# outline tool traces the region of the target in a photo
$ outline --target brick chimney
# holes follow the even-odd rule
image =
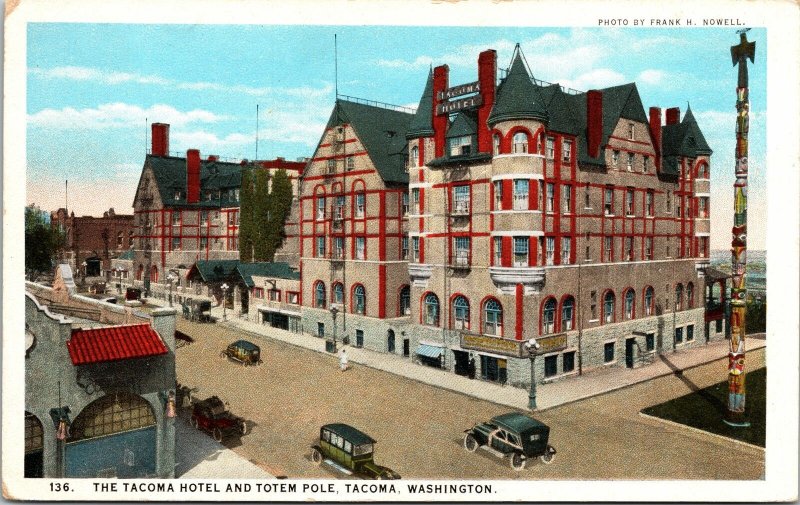
[[[666,109],[666,125],[671,125],[680,123],[680,110],[677,106],[673,108]]]
[[[200,200],[200,175],[201,163],[199,150],[195,149],[189,149],[186,156],[187,178],[187,203],[198,203]]]
[[[207,156],[207,161],[214,162],[218,161],[220,156],[212,154]]]
[[[496,76],[496,51],[490,49],[480,53],[478,59],[478,79],[480,86],[480,94],[483,100],[482,104],[478,109],[478,126],[477,139],[479,152],[492,153],[492,136],[488,124],[488,118],[494,105]]]
[[[661,122],[662,120],[660,107],[650,107],[649,112],[649,126],[655,152],[655,165],[657,170],[660,170],[661,166],[662,134]]]
[[[587,141],[588,153],[590,157],[597,157],[600,153],[600,144],[602,140],[603,123],[602,119],[603,115],[603,96],[602,91],[594,90],[587,91]]]
[[[436,110],[442,101],[439,97],[439,93],[445,91],[449,85],[449,67],[446,65],[442,65],[435,68],[433,72],[433,97],[432,124],[434,132],[435,153],[435,157],[444,157],[446,132],[448,124],[448,119],[447,115],[437,115]]]
[[[151,154],[155,156],[169,156],[169,124],[161,123],[152,123],[151,128]]]

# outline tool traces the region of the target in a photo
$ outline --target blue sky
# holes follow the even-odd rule
[[[256,104],[260,105],[258,158],[311,156],[334,102],[334,33],[338,40],[339,93],[394,104],[416,106],[431,65],[449,64],[453,85],[477,79],[477,53],[490,47],[498,51],[498,66],[505,68],[518,41],[536,78],[584,90],[635,81],[645,106],[680,107],[683,114],[688,101],[712,149],[712,248],[729,248],[732,204],[736,70],[731,64],[729,47],[739,41],[734,29],[640,29],[362,26],[160,25],[32,23],[28,25],[27,60],[27,201],[50,211],[64,204],[64,179],[69,179],[69,207],[80,215],[98,215],[112,206],[119,213],[129,213],[147,146],[145,120],[171,123],[170,150],[180,152],[193,148],[223,157],[252,159],[255,155]],[[755,64],[750,65],[751,86],[749,244],[752,249],[765,249],[766,175],[766,30],[754,29],[747,36],[757,42]]]

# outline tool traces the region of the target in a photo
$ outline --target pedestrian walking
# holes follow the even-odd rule
[[[348,368],[348,359],[345,348],[341,350],[339,359],[340,363],[340,368],[342,372],[346,371]]]
[[[474,357],[471,353],[470,356],[468,364],[468,377],[471,379],[475,379],[476,375],[476,365]]]

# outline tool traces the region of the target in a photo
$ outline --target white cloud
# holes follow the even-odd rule
[[[146,118],[156,118],[160,121],[179,127],[191,123],[215,123],[229,118],[206,110],[196,109],[189,111],[180,111],[169,105],[157,104],[145,109],[139,106],[117,102],[118,103],[102,104],[95,108],[76,109],[71,107],[65,107],[61,109],[53,109],[47,108],[27,116],[27,121],[30,126],[54,129],[96,129],[142,127]]]
[[[153,75],[143,75],[139,74],[114,71],[104,71],[99,69],[93,68],[73,66],[63,66],[47,69],[32,68],[28,71],[34,75],[44,78],[53,79],[62,79],[82,81],[92,81],[107,84],[118,84],[130,82],[144,84],[149,84],[170,85],[172,81]]]
[[[625,83],[626,79],[624,75],[609,69],[599,68],[579,75],[573,79],[556,79],[560,84],[567,87],[582,91],[590,89],[603,88],[620,84]]]
[[[660,70],[650,69],[646,69],[639,74],[636,79],[637,82],[642,82],[648,84],[655,85],[659,84],[663,81],[666,73]]]
[[[376,62],[378,66],[393,68],[399,68],[409,70],[416,68],[430,66],[433,62],[433,58],[429,56],[419,56],[412,61],[408,61],[400,59],[387,60],[385,59],[380,59]]]

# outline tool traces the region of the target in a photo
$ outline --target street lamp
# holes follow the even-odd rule
[[[173,302],[172,293],[173,285],[177,278],[174,272],[170,271],[167,276],[167,280],[169,284],[169,303],[170,307],[173,307]]]
[[[227,291],[230,289],[227,283],[223,283],[221,287],[223,294],[222,300],[223,308],[223,321],[226,321],[226,310],[227,300],[226,295],[227,297]]]
[[[537,355],[537,352],[542,346],[537,342],[535,338],[530,338],[522,347],[528,352],[531,364],[531,381],[529,395],[529,402],[528,406],[530,410],[534,410],[537,408],[536,403],[536,391],[535,368],[535,359]]]
[[[330,311],[332,315],[333,321],[333,353],[336,349],[337,335],[337,327],[336,320],[339,309],[335,306],[331,306]]]
[[[118,266],[114,268],[115,276],[117,280],[117,284],[118,294],[121,294],[122,269],[122,268]]]
[[[86,261],[83,261],[81,265],[82,267],[82,283],[85,283],[86,271],[87,265]]]

